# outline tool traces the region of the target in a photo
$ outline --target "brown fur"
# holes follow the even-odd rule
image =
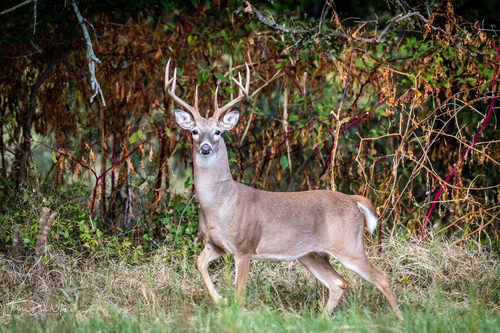
[[[348,284],[330,265],[328,256],[332,256],[345,266],[376,286],[384,295],[395,314],[400,314],[386,274],[371,263],[366,256],[363,245],[363,219],[358,202],[377,218],[373,205],[365,197],[348,195],[333,191],[312,191],[288,193],[261,191],[233,181],[229,167],[227,152],[221,133],[234,127],[240,115],[234,111],[228,113],[219,121],[221,114],[248,95],[249,74],[247,74],[247,85],[244,89],[242,81],[236,83],[240,88],[239,96],[219,110],[216,98],[214,117],[206,119],[200,116],[197,107],[197,97],[193,108],[175,96],[175,88],[168,92],[167,87],[176,79],[168,81],[168,64],[165,88],[169,96],[189,110],[194,118],[182,110],[176,110],[175,116],[179,125],[193,134],[193,144],[194,182],[200,206],[199,219],[199,233],[207,242],[196,262],[213,302],[218,303],[221,298],[215,289],[208,272],[208,263],[227,253],[234,256],[236,264],[236,283],[235,292],[242,307],[246,288],[250,260],[298,260],[316,277],[329,288],[330,294],[326,308],[331,311],[338,304]]]

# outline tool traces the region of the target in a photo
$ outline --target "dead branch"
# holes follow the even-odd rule
[[[24,5],[28,4],[32,2],[34,2],[36,3],[36,0],[27,0],[9,9],[5,10],[1,12],[0,11],[0,16],[6,14],[7,14]],[[35,21],[36,23],[36,18]],[[34,5],[36,6],[36,4]]]
[[[39,226],[37,238],[36,247],[37,248],[41,245],[43,244],[43,235],[45,226],[47,221],[46,218],[48,211],[48,207],[44,207],[46,206],[42,207],[42,213],[39,220]]]
[[[19,240],[20,230],[18,226],[16,226],[14,230],[13,237],[12,247],[11,251],[13,259],[17,260],[19,256]]]
[[[89,70],[91,77],[91,89],[96,92],[90,97],[90,102],[93,102],[94,97],[98,94],[100,94],[102,99],[103,106],[105,107],[106,105],[101,87],[96,77],[95,71],[96,67],[96,63],[101,63],[101,61],[97,58],[95,54],[92,46],[92,42],[84,21],[85,21],[80,13],[75,1],[72,4],[77,17],[79,23],[82,29],[85,39],[87,47],[87,51],[86,55],[89,63]]]

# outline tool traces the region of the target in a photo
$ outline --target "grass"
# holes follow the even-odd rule
[[[488,310],[483,303],[477,302],[466,308],[457,307],[455,303],[445,301],[441,303],[426,303],[423,308],[416,311],[404,308],[403,313],[404,321],[397,320],[391,313],[371,313],[355,302],[351,302],[349,310],[344,308],[330,315],[305,309],[298,313],[287,309],[262,306],[243,312],[234,304],[218,307],[203,305],[197,306],[191,309],[179,308],[169,314],[162,314],[153,319],[143,317],[138,313],[134,315],[126,314],[116,308],[110,308],[107,315],[93,314],[82,319],[65,313],[58,318],[51,317],[45,320],[45,327],[47,332],[221,332],[329,332],[333,331],[362,332],[500,332],[500,314]],[[43,332],[34,317],[26,316],[20,319],[13,318],[8,326],[0,326],[0,332]]]
[[[417,332],[493,332],[500,331],[500,262],[494,253],[476,253],[471,249],[437,241],[421,246],[404,241],[393,240],[385,244],[386,251],[378,253],[374,247],[369,249],[370,260],[387,272],[405,320],[401,322],[394,317],[381,293],[372,286],[333,261],[339,273],[352,285],[333,314],[323,313],[321,305],[326,302],[328,291],[298,263],[272,263],[253,262],[248,286],[245,311],[241,312],[231,301],[234,277],[234,263],[229,257],[212,264],[210,271],[218,290],[230,300],[229,306],[216,306],[212,305],[199,274],[194,267],[195,255],[186,249],[163,247],[153,255],[135,262],[107,258],[105,254],[88,257],[73,256],[53,248],[47,247],[38,295],[33,294],[34,258],[26,258],[16,263],[8,255],[0,254],[0,332],[43,332],[34,315],[38,312],[44,319],[47,332],[114,332],[217,331],[240,332],[268,331],[275,332],[323,332],[335,330],[353,332],[368,331]]]

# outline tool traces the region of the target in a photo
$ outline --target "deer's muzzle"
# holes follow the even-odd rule
[[[207,156],[211,154],[212,150],[211,146],[207,144],[203,144],[200,149],[200,153],[205,156]]]

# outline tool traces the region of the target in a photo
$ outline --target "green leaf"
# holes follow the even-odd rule
[[[203,80],[206,81],[209,77],[210,73],[209,70],[205,70],[207,71],[203,71],[202,74]]]
[[[214,74],[216,78],[224,82],[228,82],[227,78],[223,77],[225,76],[220,73],[216,73]]]
[[[53,162],[56,163],[57,161],[55,154],[54,150],[53,152],[52,150],[52,156],[51,157]]]
[[[185,188],[187,188],[191,186],[193,183],[194,185],[194,180],[193,180],[189,177],[188,177],[185,182],[184,184]]]
[[[133,133],[131,137],[130,136],[129,140],[132,144],[135,143],[136,139],[137,141],[137,132],[135,133]]]
[[[280,159],[280,164],[283,170],[284,169],[287,167],[288,167],[289,162],[287,156],[282,156]]]
[[[203,72],[198,72],[197,75],[197,85],[200,86],[201,86],[201,85],[204,81],[203,76]]]
[[[137,133],[137,134],[142,142],[143,138],[143,133],[141,129],[140,128],[138,132]]]
[[[288,64],[289,60],[288,60],[281,62],[276,65],[275,68],[278,69],[283,67]]]

